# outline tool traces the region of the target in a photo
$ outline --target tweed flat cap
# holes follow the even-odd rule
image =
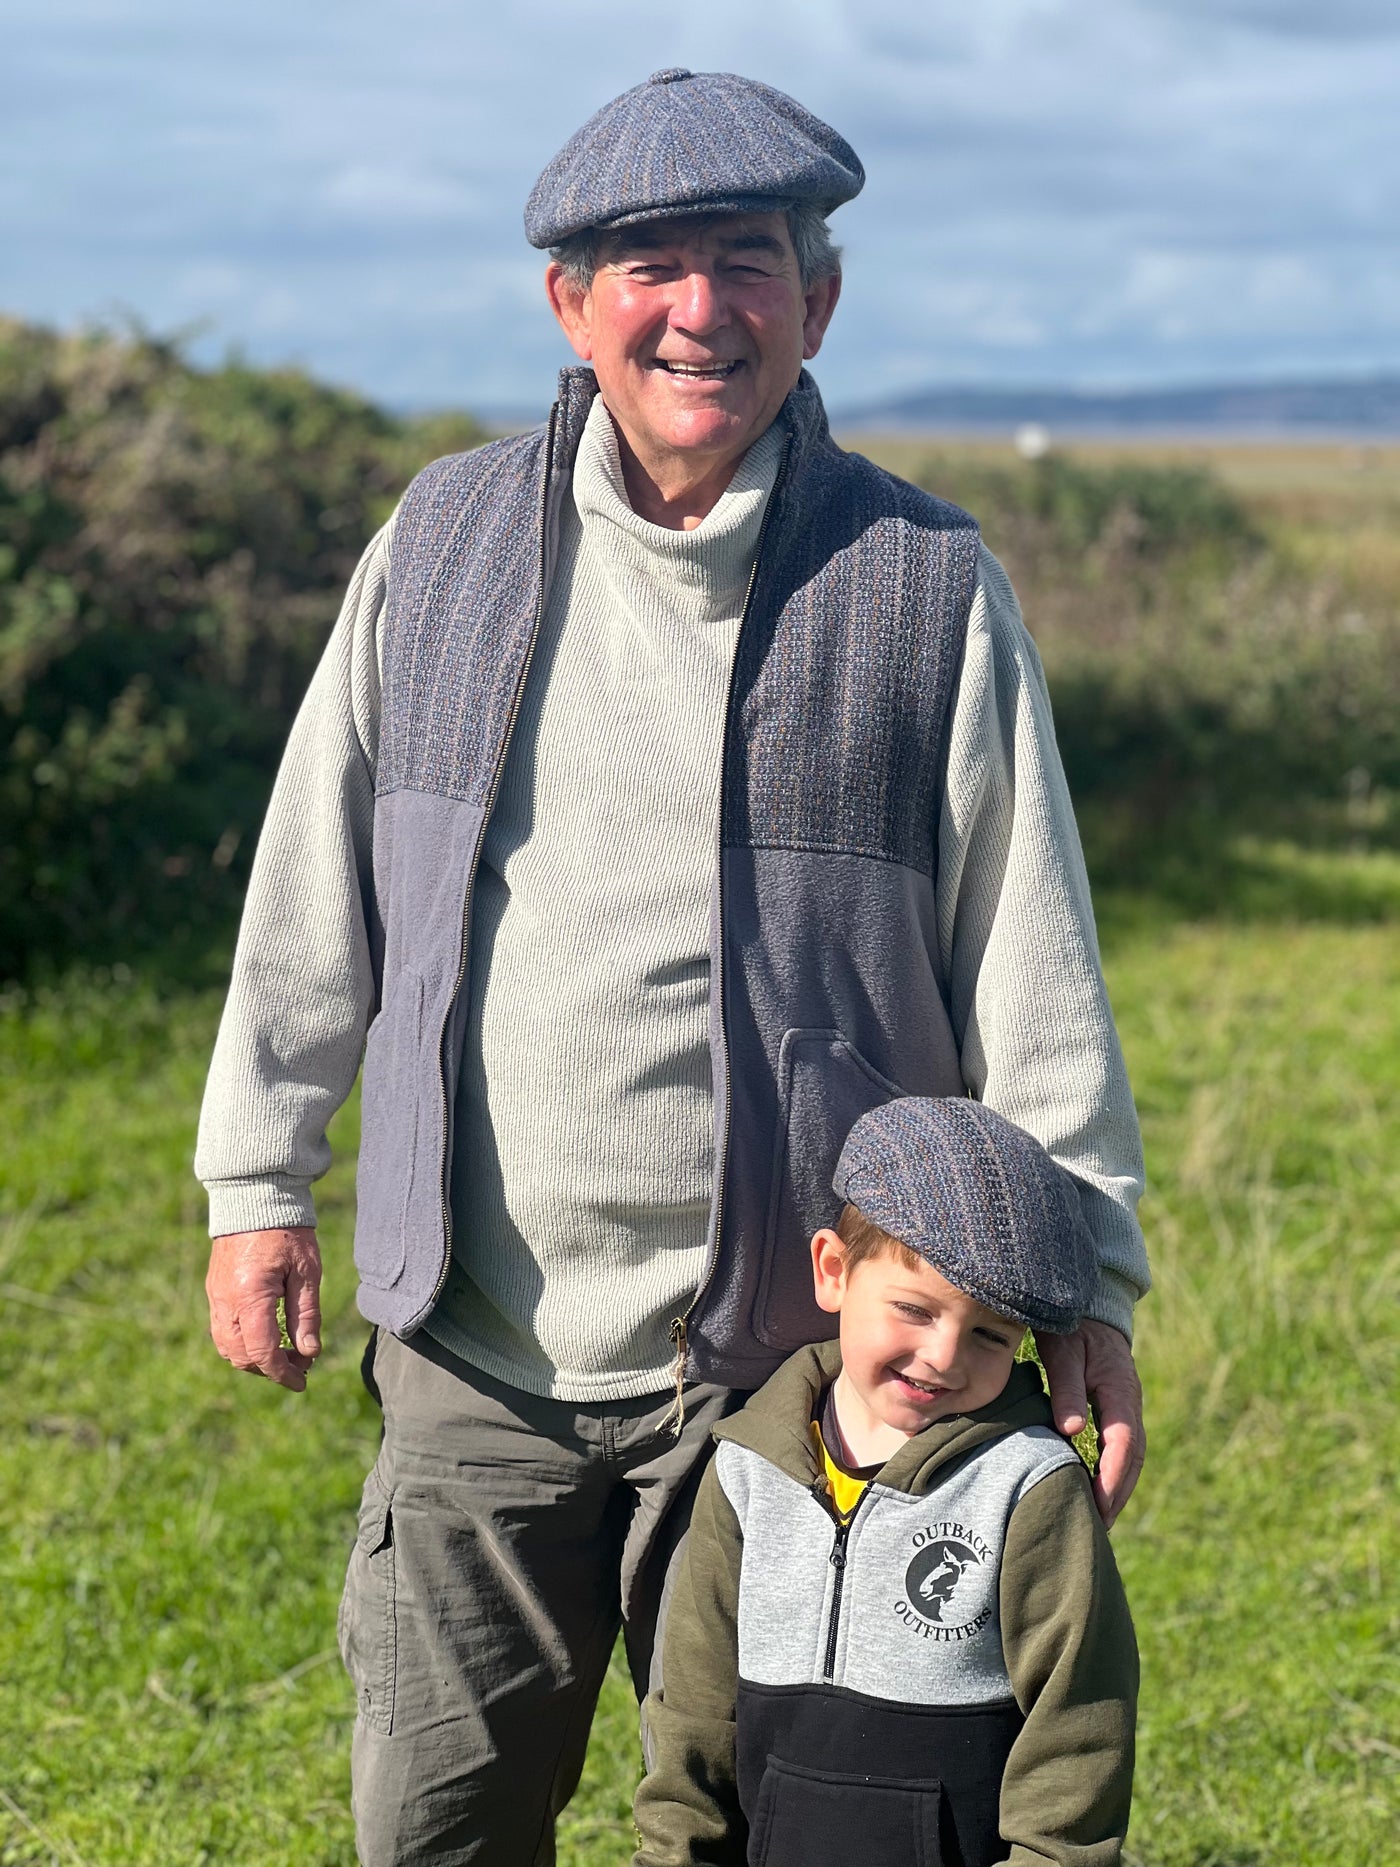
[[[1007,1317],[1038,1330],[1066,1334],[1077,1328],[1097,1287],[1097,1260],[1075,1182],[1028,1133],[971,1098],[902,1098],[874,1108],[856,1122],[844,1146],[833,1181],[835,1191],[881,1229],[925,1259],[959,1289]]]
[[[623,225],[688,210],[767,212],[790,204],[813,203],[825,213],[856,195],[864,184],[864,169],[849,144],[785,93],[739,75],[668,68],[610,101],[573,135],[539,176],[525,208],[525,230],[531,245],[544,249],[585,228]]]

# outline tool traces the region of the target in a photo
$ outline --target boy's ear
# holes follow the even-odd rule
[[[829,1313],[838,1313],[843,1305],[846,1283],[845,1246],[838,1234],[830,1228],[823,1228],[814,1235],[811,1244],[815,1300],[820,1308]]]

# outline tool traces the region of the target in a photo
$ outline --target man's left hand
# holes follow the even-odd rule
[[[1036,1334],[1036,1346],[1049,1381],[1051,1407],[1058,1430],[1070,1438],[1083,1431],[1092,1410],[1099,1437],[1099,1458],[1093,1484],[1096,1503],[1106,1526],[1111,1526],[1133,1491],[1145,1459],[1146,1447],[1141,1386],[1129,1342],[1118,1329],[1098,1321],[1086,1319],[1072,1335]]]

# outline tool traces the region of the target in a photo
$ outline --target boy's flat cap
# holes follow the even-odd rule
[[[951,1098],[900,1098],[870,1110],[851,1128],[832,1181],[836,1192],[881,1229],[926,1260],[960,1290],[1003,1315],[1033,1329],[1070,1334],[1080,1323],[1097,1288],[1097,1260],[1075,1180],[1028,1133],[974,1100]]]
[[[617,226],[685,211],[760,212],[810,201],[825,213],[859,193],[865,172],[853,149],[834,131],[781,91],[738,75],[669,68],[617,97],[592,116],[567,142],[536,181],[525,210],[525,231],[531,244],[543,249],[587,228]]]

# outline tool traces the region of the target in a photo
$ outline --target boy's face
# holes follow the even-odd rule
[[[912,1270],[896,1255],[881,1252],[847,1271],[844,1245],[835,1231],[822,1230],[812,1241],[816,1300],[823,1310],[839,1314],[843,1380],[839,1404],[843,1432],[895,1433],[908,1438],[939,1419],[974,1411],[997,1399],[1008,1379],[1024,1329],[956,1288],[940,1272],[922,1261]],[[853,1401],[862,1417],[848,1422],[842,1401]]]

